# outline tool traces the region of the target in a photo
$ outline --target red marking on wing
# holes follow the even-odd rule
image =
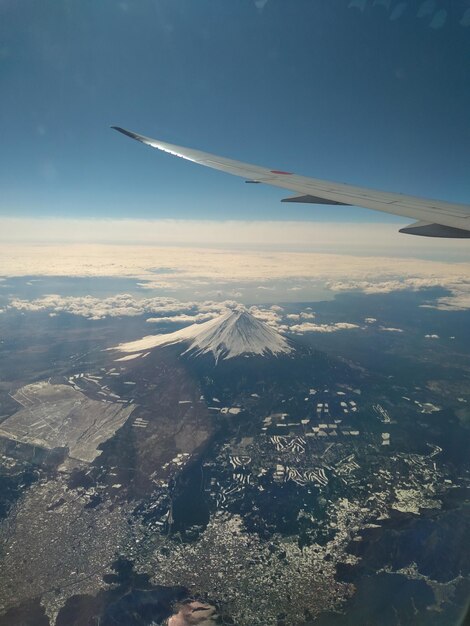
[[[271,173],[285,175],[293,175],[291,174],[293,173],[284,171],[276,170],[271,170]]]

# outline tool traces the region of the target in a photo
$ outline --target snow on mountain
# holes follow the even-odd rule
[[[136,341],[121,344],[114,349],[127,353],[135,353],[135,359],[145,351],[160,346],[167,346],[177,344],[184,344],[185,348],[181,354],[190,353],[195,356],[212,353],[216,361],[231,358],[242,355],[275,355],[283,353],[289,353],[293,350],[287,339],[270,326],[256,318],[243,308],[238,308],[206,322],[192,325],[172,333],[160,335],[151,335]],[[128,355],[117,360],[127,360],[134,358]]]

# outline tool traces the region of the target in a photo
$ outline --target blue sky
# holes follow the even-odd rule
[[[395,191],[464,202],[470,202],[470,4],[467,0],[410,2],[391,0],[268,0],[145,0],[121,2],[114,0],[0,0],[0,86],[1,90],[0,215],[15,216],[208,219],[389,220],[395,219],[360,209],[281,205],[282,191],[266,187],[245,185],[239,180],[155,152],[108,129],[113,123],[147,135],[255,163],[319,177]]]

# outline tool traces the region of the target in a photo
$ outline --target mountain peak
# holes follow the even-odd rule
[[[116,349],[122,352],[131,353],[139,353],[160,346],[183,344],[185,348],[182,353],[195,356],[212,353],[216,361],[227,359],[243,355],[276,355],[282,353],[290,353],[292,349],[287,340],[275,329],[255,317],[243,307],[236,307],[216,318],[200,324],[195,324],[172,333],[160,335],[152,335],[136,341],[119,345]],[[130,355],[122,358],[128,360],[134,357]],[[141,354],[135,354],[136,359]]]

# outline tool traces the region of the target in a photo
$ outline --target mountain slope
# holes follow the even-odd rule
[[[139,357],[143,353],[156,347],[183,344],[185,348],[182,353],[196,356],[204,354],[213,354],[215,361],[227,359],[243,355],[277,355],[283,353],[290,353],[293,349],[286,338],[270,326],[256,318],[244,309],[239,308],[227,312],[219,317],[200,324],[194,324],[190,326],[169,334],[147,336],[139,340],[118,345],[115,350],[130,354],[120,359],[128,360]]]

